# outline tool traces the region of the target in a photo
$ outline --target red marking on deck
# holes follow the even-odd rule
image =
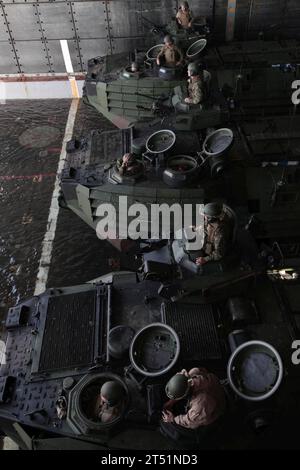
[[[0,181],[8,181],[19,180],[23,181],[28,180],[32,180],[36,179],[36,180],[40,181],[44,178],[49,177],[55,177],[56,175],[56,173],[42,173],[44,174],[25,175],[9,175],[1,176],[0,174]]]
[[[50,153],[55,153],[53,152],[57,153],[55,152],[61,152],[61,147],[52,147],[54,148],[49,148],[45,150],[49,152]]]

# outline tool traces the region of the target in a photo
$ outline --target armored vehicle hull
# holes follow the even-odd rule
[[[121,129],[142,121],[152,121],[157,116],[164,120],[167,116],[172,128],[180,130],[194,130],[217,126],[227,121],[251,118],[258,115],[289,114],[291,106],[291,93],[293,81],[299,78],[299,49],[296,41],[287,41],[283,44],[275,41],[251,41],[206,49],[198,54],[187,56],[187,62],[201,62],[210,73],[208,95],[202,107],[194,106],[184,108],[178,105],[187,95],[186,72],[184,68],[178,70],[155,67],[155,58],[162,44],[154,46],[146,53],[139,52],[137,56],[140,66],[139,72],[131,72],[126,54],[121,54],[95,58],[89,61],[84,91],[84,98],[87,103],[94,107],[115,125]]]
[[[291,362],[292,344],[299,334],[299,280],[276,278],[277,271],[259,273],[253,269],[247,272],[240,271],[236,279],[221,283],[211,279],[209,292],[201,290],[201,279],[196,277],[194,286],[175,302],[166,297],[166,285],[173,281],[170,275],[163,281],[146,279],[144,275],[126,272],[110,274],[84,285],[46,290],[43,294],[23,302],[9,311],[6,322],[7,335],[5,360],[1,366],[0,379],[0,429],[14,439],[22,449],[158,449],[187,448],[180,441],[176,446],[161,436],[158,429],[163,403],[167,400],[163,390],[170,376],[182,368],[203,366],[215,372],[223,382],[228,397],[227,410],[214,432],[193,448],[263,448],[294,447],[293,433],[300,417],[299,399],[300,370]],[[102,383],[108,380],[118,381],[124,389],[124,408],[118,419],[108,424],[101,423],[93,413],[93,407]],[[270,362],[272,373],[265,377],[254,365],[261,360]],[[232,369],[240,355],[241,343],[246,370]],[[282,269],[289,266],[289,259],[284,259]],[[122,329],[122,343],[115,333]],[[137,341],[146,333],[147,341]],[[249,366],[252,371],[249,383]],[[242,392],[235,393],[238,386]]]
[[[84,89],[84,99],[86,103],[94,107],[118,128],[126,128],[138,122],[145,121],[152,121],[156,116],[172,118],[172,127],[181,130],[203,129],[208,127],[215,126],[226,120],[227,116],[226,109],[223,109],[222,99],[217,96],[212,106],[208,101],[202,110],[199,106],[194,106],[187,112],[175,111],[173,95],[177,95],[179,101],[187,96],[187,87],[186,74],[184,68],[175,69],[164,67],[157,67],[155,61],[155,55],[150,59],[143,53],[139,53],[140,72],[131,72],[126,54],[119,54],[91,59],[88,65],[88,71]],[[161,46],[155,47],[157,54]]]
[[[262,220],[269,220],[270,231],[274,230],[275,234],[283,230],[299,233],[299,173],[298,164],[300,156],[298,142],[300,141],[298,116],[284,117],[262,118],[255,123],[249,122],[234,128],[235,142],[223,155],[215,156],[203,152],[206,136],[196,133],[176,132],[176,143],[162,159],[159,167],[142,156],[148,136],[155,129],[132,129],[103,132],[94,130],[90,137],[77,142],[77,147],[72,140],[67,157],[67,165],[61,177],[61,204],[74,212],[96,231],[98,223],[106,216],[98,209],[105,204],[112,204],[116,211],[116,221],[120,220],[120,212],[135,203],[143,203],[149,210],[149,223],[151,219],[151,204],[159,205],[166,203],[170,206],[175,202],[183,208],[184,204],[200,204],[216,199],[222,200],[235,209],[242,207],[246,213]],[[140,154],[141,162],[144,162],[144,172],[137,177],[121,178],[115,168],[116,159],[133,150]],[[179,171],[174,170],[173,162],[178,163],[179,156]],[[287,227],[278,222],[283,216],[286,221]],[[140,238],[148,238],[152,234],[146,231]],[[192,167],[182,168],[181,162],[188,163]],[[288,131],[278,133],[278,129],[289,127]],[[119,203],[126,196],[126,206]],[[175,231],[171,225],[171,234]]]

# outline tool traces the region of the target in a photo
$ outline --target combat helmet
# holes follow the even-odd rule
[[[216,218],[220,217],[223,211],[223,204],[216,202],[205,204],[203,212],[205,216],[206,216],[209,218]]]
[[[125,391],[122,386],[121,384],[116,381],[106,381],[102,386],[100,392],[101,396],[102,396],[108,401],[109,405],[113,406],[121,401],[124,395]]]
[[[193,76],[200,75],[200,74],[202,71],[202,67],[198,64],[194,62],[192,62],[188,64],[188,71],[191,76]]]
[[[188,377],[182,374],[176,374],[169,380],[165,388],[166,395],[171,399],[179,399],[184,398],[187,394],[189,390],[189,388]]]
[[[174,44],[174,40],[171,35],[167,34],[167,36],[166,34],[164,38],[164,42],[165,44],[169,43]]]
[[[181,8],[184,7],[187,9],[189,9],[189,5],[187,1],[181,1],[180,6]]]

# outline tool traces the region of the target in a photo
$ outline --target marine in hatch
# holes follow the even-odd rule
[[[183,1],[185,2],[181,2],[180,6],[176,15],[176,20],[179,26],[183,28],[184,29],[188,29],[192,28],[193,20],[193,16],[188,3],[187,1]]]
[[[122,410],[124,406],[125,398],[125,392],[121,384],[116,381],[107,381],[101,387],[99,396],[98,396],[95,404],[94,413],[95,418],[103,423],[109,423],[113,421],[117,418],[121,416]]]
[[[173,38],[169,35],[164,36],[164,45],[158,55],[156,61],[158,66],[163,65],[170,67],[175,67],[179,66],[183,64],[184,57],[182,51],[175,44]]]
[[[134,176],[141,172],[143,170],[143,166],[141,162],[137,160],[136,156],[134,154],[130,153],[125,153],[122,158],[118,159],[116,165],[119,172],[121,176]]]

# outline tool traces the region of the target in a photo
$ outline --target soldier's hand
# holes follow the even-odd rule
[[[198,257],[195,262],[196,262],[197,265],[202,265],[206,263],[207,262],[204,257]]]
[[[162,412],[162,417],[163,421],[168,423],[169,422],[173,422],[174,420],[174,416],[172,412],[167,410]]]
[[[131,156],[126,154],[126,155],[123,156],[123,164],[126,165],[128,164],[131,157]]]
[[[186,97],[188,98],[185,98],[185,101],[184,99],[185,103],[190,103],[190,98]]]
[[[160,61],[158,57],[156,60],[157,65],[160,65]]]

